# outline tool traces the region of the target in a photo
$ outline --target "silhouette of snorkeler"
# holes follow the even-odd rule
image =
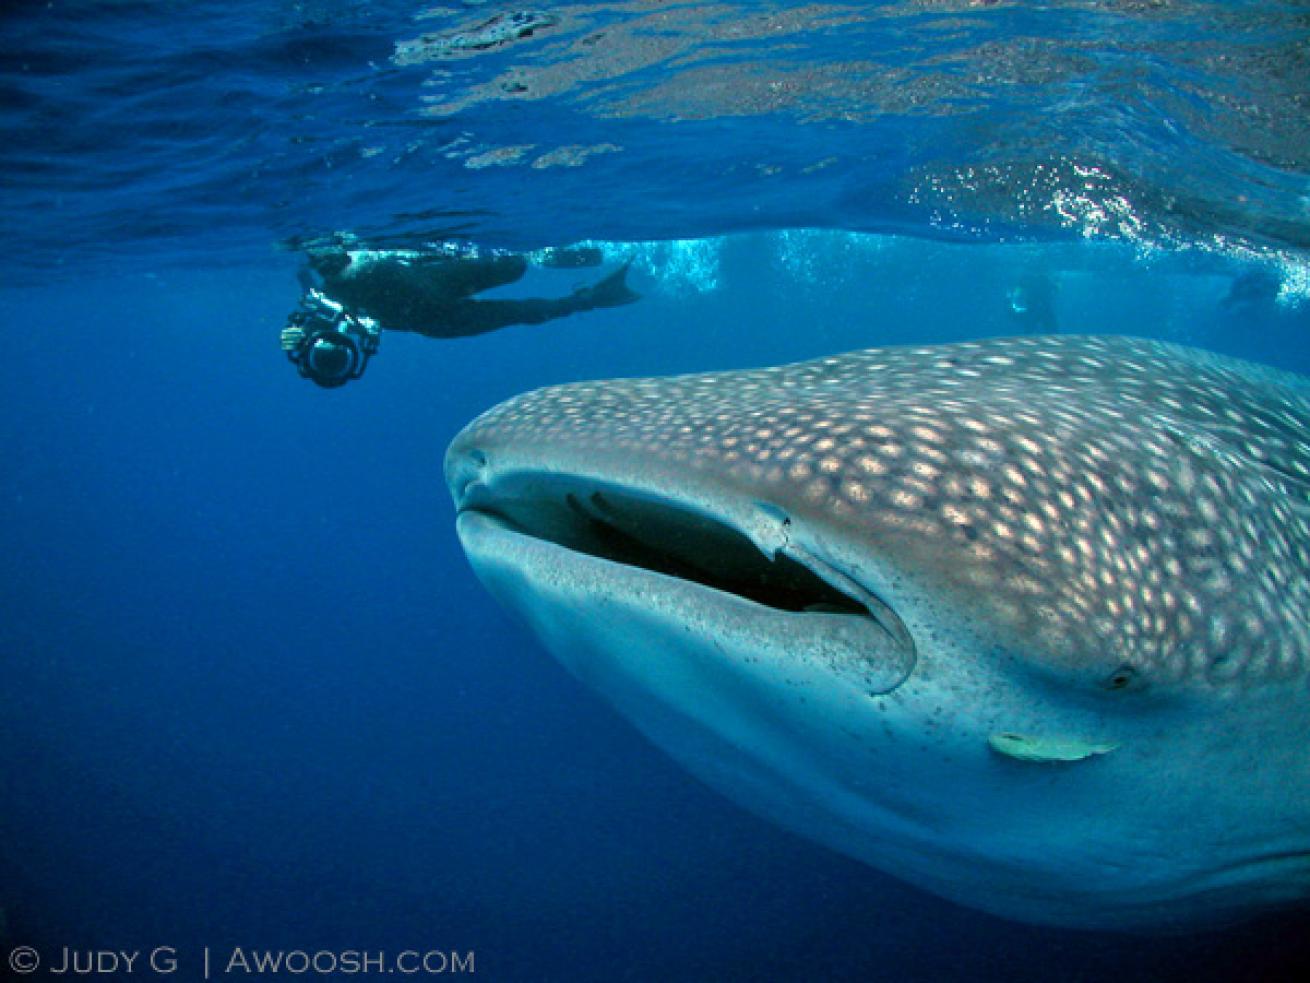
[[[301,303],[282,332],[282,347],[301,375],[329,389],[361,376],[369,357],[376,352],[381,329],[416,332],[435,339],[477,335],[517,324],[537,324],[575,313],[628,304],[641,298],[625,284],[628,263],[594,283],[560,298],[474,299],[475,294],[519,281],[530,265],[525,255],[499,251],[484,251],[448,244],[430,251],[348,249],[340,245],[310,249]],[[603,255],[597,249],[575,248],[545,251],[539,261],[544,265],[566,267],[599,265]]]

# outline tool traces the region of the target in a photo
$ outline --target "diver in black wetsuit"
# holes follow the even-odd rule
[[[518,281],[528,269],[528,259],[520,254],[447,246],[427,252],[350,250],[339,245],[310,250],[309,267],[320,283],[310,285],[282,333],[281,345],[302,376],[330,389],[361,376],[369,357],[376,352],[381,329],[416,332],[429,337],[448,338],[477,335],[515,324],[537,324],[578,312],[627,304],[640,299],[625,283],[628,264],[591,285],[559,298],[476,300],[475,294]],[[567,267],[598,265],[602,257],[597,249],[547,250],[542,264]]]

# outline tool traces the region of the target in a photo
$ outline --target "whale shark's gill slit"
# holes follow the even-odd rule
[[[770,559],[747,535],[725,523],[686,508],[610,488],[596,489],[557,478],[548,482],[534,483],[530,494],[508,496],[495,502],[494,515],[516,531],[581,553],[706,586],[776,610],[871,617],[868,606],[828,582],[791,556],[779,551]]]

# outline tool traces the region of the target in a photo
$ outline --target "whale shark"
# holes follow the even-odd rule
[[[696,776],[759,815],[932,893],[1013,920],[1098,930],[1185,932],[1305,902],[1310,884],[1310,383],[1293,374],[1170,343],[1116,336],[1028,336],[935,346],[878,348],[777,367],[558,385],[511,398],[473,421],[451,443],[444,463],[462,545],[477,577],[571,671]]]

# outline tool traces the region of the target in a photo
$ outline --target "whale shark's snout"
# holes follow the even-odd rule
[[[937,347],[873,350],[780,368],[551,387],[507,401],[473,422],[452,443],[445,462],[461,541],[478,576],[567,666],[698,776],[771,819],[946,896],[1018,919],[1094,927],[1161,929],[1239,917],[1310,896],[1310,757],[1303,739],[1310,716],[1306,674],[1310,648],[1310,396],[1298,378],[1174,346],[1126,338],[1026,338]]]

